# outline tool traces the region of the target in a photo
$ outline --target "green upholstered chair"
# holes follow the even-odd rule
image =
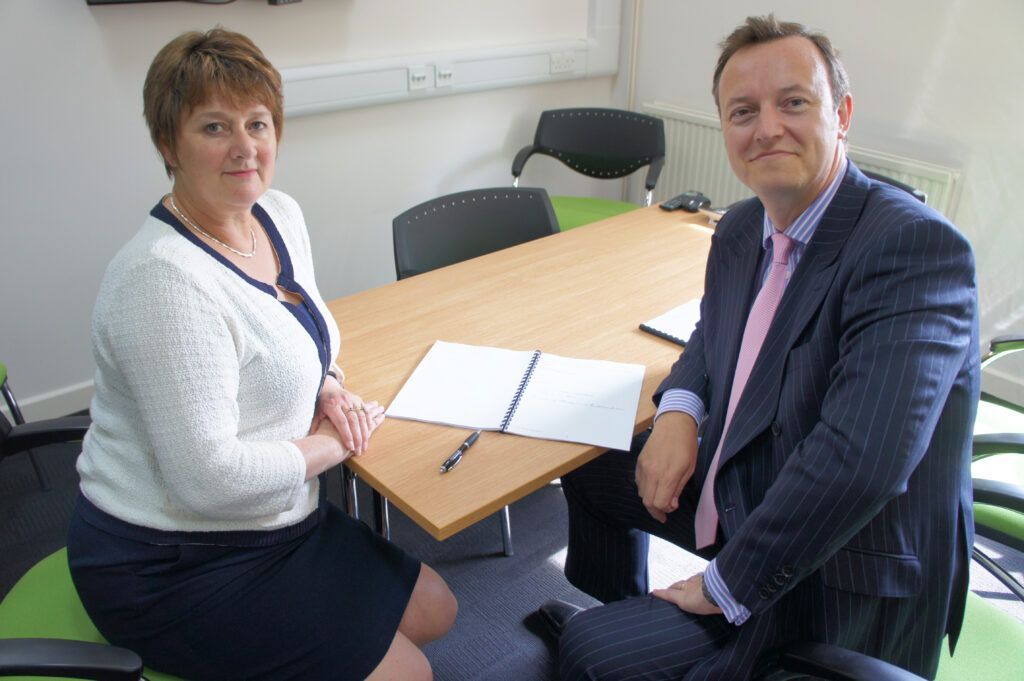
[[[647,165],[645,207],[650,205],[653,191],[664,163],[665,151],[664,123],[658,118],[625,110],[602,108],[573,108],[543,111],[539,120],[533,144],[523,147],[517,154],[512,164],[513,185],[517,186],[526,161],[534,154],[551,156],[576,171],[588,176],[603,179],[622,178]],[[639,208],[634,204],[601,198],[554,196],[551,201],[561,229],[565,230]]]
[[[551,201],[560,229],[565,231],[594,222],[638,209],[638,205],[631,203],[596,197],[552,196]]]
[[[974,437],[972,472],[975,500],[974,506],[976,535],[997,541],[1024,553],[1024,428],[1017,427],[1023,415],[1020,408],[983,395]],[[944,648],[936,679],[942,681],[1018,681],[1024,667],[1024,623],[1000,610],[974,593],[969,593],[962,632],[953,656]],[[915,675],[876,659],[834,646],[801,641],[776,651],[770,658],[770,667],[817,678],[850,681],[889,681],[920,679]],[[973,557],[1020,599],[1024,601],[1024,587],[980,547],[975,546]],[[1005,336],[992,340],[989,352],[982,359],[983,369],[999,357],[1024,349],[1024,336]],[[995,429],[1006,429],[1012,432],[991,432]]]
[[[1024,623],[1005,613],[973,593],[969,593],[963,627],[954,656],[949,654],[948,647],[944,644],[935,681],[1019,681],[1024,664]],[[802,642],[783,647],[770,655],[766,660],[775,674],[780,670],[805,678],[835,681],[923,681],[921,677],[883,661],[835,646],[815,643]]]
[[[107,645],[89,620],[71,582],[65,549],[61,549],[38,563],[22,577],[0,603],[0,676],[37,676],[118,681],[140,678],[141,662],[134,653]],[[0,414],[0,457],[51,444],[81,440],[91,421],[87,415],[12,424]],[[150,675],[149,679],[168,679],[172,677]]]
[[[1018,681],[1024,668],[1024,623],[997,608],[972,592],[968,594],[967,607],[961,634],[954,656],[944,647],[936,681]],[[834,679],[844,681],[891,681],[920,679],[915,675],[876,659],[834,646],[800,641],[773,653],[771,667],[794,673],[809,674],[811,678]],[[1024,487],[1010,482],[975,479],[975,529],[978,536],[994,539],[1019,550],[1024,550],[1024,535],[1020,532],[1024,522]],[[1024,442],[1019,438],[1008,443],[998,441],[1003,434],[975,436],[975,453],[993,452],[987,456],[1003,456],[1010,450],[1018,461],[1024,460]],[[1014,577],[976,545],[973,558],[988,570],[1019,598],[1024,600],[1024,590]]]
[[[16,584],[0,604],[0,675],[7,669],[20,669],[20,675],[61,676],[65,678],[133,680],[141,679],[142,663],[138,656],[122,648],[110,647],[93,625],[81,604],[72,582],[67,562],[66,549],[62,548],[36,564]],[[146,671],[144,676],[151,681],[172,681],[177,677]]]
[[[1017,551],[1024,552],[1024,408],[983,393],[979,406],[975,430],[972,470],[975,502],[974,506],[976,534],[1008,546]],[[974,558],[1020,598],[1024,600],[1024,586],[1004,569],[998,562],[982,549],[975,546]],[[983,368],[1002,358],[1024,349],[1024,336],[1002,336],[991,340],[989,352],[981,359]]]
[[[71,582],[65,550],[61,549],[38,563],[22,577],[0,603],[0,677],[52,677],[119,681],[139,678],[142,665],[137,655],[124,649],[108,646],[89,620]],[[16,423],[12,424],[0,413],[0,458],[51,444],[81,440],[91,423],[87,415],[25,422],[6,381],[6,368],[0,364],[2,390]],[[150,680],[173,678],[159,675],[149,675]]]

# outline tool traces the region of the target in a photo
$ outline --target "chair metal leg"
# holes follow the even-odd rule
[[[377,532],[386,539],[390,539],[389,512],[389,505],[387,499],[374,489],[373,494],[374,511]]]
[[[514,554],[511,536],[509,507],[506,504],[500,513],[499,520],[501,527],[504,555],[510,557]]]
[[[993,559],[976,547],[973,549],[973,559],[981,565],[1000,581],[1006,588],[1016,595],[1019,599],[1024,600],[1024,585],[1021,585],[1010,573],[997,563]]]
[[[42,469],[36,457],[34,450],[28,450],[28,455],[41,489],[43,491],[49,491],[50,488]]]
[[[342,466],[342,493],[345,501],[346,511],[351,518],[359,519],[359,506],[356,481],[357,477],[355,473],[346,466]]]

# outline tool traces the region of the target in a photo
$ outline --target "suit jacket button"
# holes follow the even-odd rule
[[[784,565],[781,569],[782,574],[786,577],[791,577],[794,571],[793,567],[789,565]]]
[[[771,596],[772,592],[766,587],[760,587],[759,594],[762,600],[768,600]]]
[[[781,573],[777,573],[773,576],[773,580],[775,584],[781,587],[785,584],[787,580],[785,576]]]
[[[771,430],[772,434],[776,437],[780,436],[781,432],[781,428],[780,424],[776,421],[771,424]]]

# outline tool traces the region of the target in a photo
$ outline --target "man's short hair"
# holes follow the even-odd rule
[[[720,79],[726,64],[736,52],[745,47],[793,36],[806,38],[815,44],[825,61],[828,71],[833,100],[833,108],[837,109],[842,101],[849,92],[849,82],[847,73],[829,39],[822,33],[812,31],[800,23],[778,21],[773,14],[747,17],[745,23],[736,28],[719,46],[722,50],[714,72],[712,92],[716,105],[720,112],[719,95]]]

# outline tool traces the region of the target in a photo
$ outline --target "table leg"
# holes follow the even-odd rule
[[[503,508],[500,515],[499,520],[501,524],[501,529],[504,553],[505,556],[513,556],[513,549],[511,536],[509,508],[506,504]]]

